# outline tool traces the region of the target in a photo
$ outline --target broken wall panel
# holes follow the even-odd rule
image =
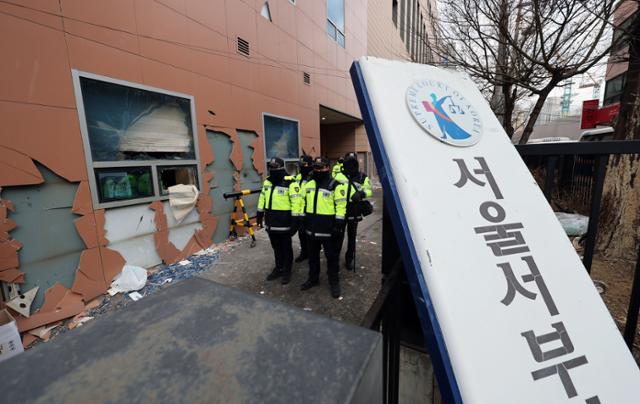
[[[93,212],[92,200],[91,193],[88,181],[81,181],[78,186],[78,188],[74,200],[72,208],[72,212],[79,215],[85,215],[89,214]]]
[[[119,252],[129,264],[139,266],[146,268],[160,264],[162,260],[156,251],[154,239],[153,235],[157,229],[154,220],[154,212],[148,208],[148,204],[143,204],[117,208],[107,209],[105,212],[105,231],[109,239],[109,248]]]
[[[42,183],[44,180],[35,165],[32,159],[26,155],[6,147],[0,146],[0,187],[5,186],[10,186],[36,184]]]
[[[189,241],[198,230],[202,229],[202,225],[199,220],[199,212],[194,208],[179,224],[176,220],[170,207],[168,202],[163,202],[164,212],[165,216],[167,219],[167,228],[169,231],[168,237],[170,242],[174,244],[177,249],[182,250],[186,247]]]
[[[62,298],[55,304],[53,309],[49,310],[41,310],[33,314],[28,318],[20,316],[16,317],[16,321],[19,332],[31,330],[40,326],[71,317],[83,311],[85,306],[81,295],[73,292],[73,291],[66,289]]]
[[[19,251],[20,271],[25,274],[22,290],[27,290],[37,286],[41,287],[32,306],[36,308],[42,304],[44,291],[57,282],[70,288],[73,283],[81,252],[85,249],[85,245],[75,228],[74,222],[77,216],[71,211],[78,186],[65,180],[44,166],[37,163],[37,168],[46,182],[42,184],[3,188],[2,197],[11,200],[15,206],[15,212],[10,212],[10,217],[17,223],[17,227],[11,232],[13,238],[24,245]]]
[[[75,109],[57,108],[0,101],[0,120],[3,124],[3,130],[0,136],[0,145],[17,151],[39,162],[67,180],[73,182],[86,180],[86,168],[77,113]]]
[[[8,283],[20,284],[24,283],[24,273],[19,270],[15,268],[0,271],[0,281]]]
[[[207,136],[209,147],[214,151],[215,159],[212,164],[206,166],[206,171],[213,174],[213,177],[209,183],[210,188],[209,195],[212,201],[212,206],[211,215],[217,218],[217,226],[213,235],[213,242],[219,242],[228,238],[230,220],[230,216],[234,209],[234,200],[223,198],[224,193],[235,191],[234,175],[236,171],[230,159],[233,147],[230,136],[225,133],[216,131],[207,131]]]
[[[148,208],[154,211],[154,221],[156,226],[156,230],[153,235],[156,251],[165,264],[171,264],[178,261],[181,251],[174,246],[169,240],[169,232],[167,222],[167,218],[164,212],[164,204],[160,201],[156,201],[148,205]]]
[[[102,262],[100,254],[100,250],[99,247],[88,249],[82,252],[72,287],[72,291],[82,295],[84,300],[87,302],[93,298],[104,293],[110,287],[106,283],[103,273]]]
[[[260,189],[262,186],[262,178],[260,174],[256,169],[254,163],[255,149],[253,145],[255,141],[258,137],[256,133],[238,130],[237,132],[242,148],[243,161],[242,168],[240,172],[240,189]],[[247,196],[243,198],[248,213],[250,217],[255,216],[259,194],[255,193]]]

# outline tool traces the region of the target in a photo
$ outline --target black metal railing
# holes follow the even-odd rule
[[[610,156],[632,155],[640,155],[640,141],[604,141],[602,142],[580,142],[550,143],[519,145],[515,147],[526,162],[542,158],[546,159],[543,190],[546,197],[551,202],[554,188],[563,184],[563,180],[557,181],[563,176],[559,172],[562,168],[559,162],[569,160],[580,164],[572,172],[578,177],[576,181],[569,181],[570,184],[590,193],[589,219],[583,258],[583,263],[587,271],[591,272],[601,210],[602,196],[608,163]],[[623,335],[629,349],[633,349],[640,306],[640,250],[635,269],[626,320]],[[588,168],[592,163],[593,169]]]

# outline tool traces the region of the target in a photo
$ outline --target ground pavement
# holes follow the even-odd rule
[[[346,237],[340,259],[340,276],[342,295],[340,299],[333,299],[330,294],[326,274],[326,262],[321,251],[321,262],[322,270],[319,285],[307,291],[300,291],[300,285],[306,280],[308,271],[308,261],[294,263],[291,282],[287,285],[281,285],[279,279],[272,281],[266,281],[266,277],[274,267],[273,253],[266,231],[260,230],[256,233],[257,245],[250,249],[250,239],[245,239],[235,249],[223,253],[210,271],[203,272],[198,276],[240,289],[339,320],[359,324],[378,293],[380,284],[382,221],[382,193],[378,189],[373,195],[374,212],[359,224],[356,253],[356,272],[347,271],[344,266],[344,253],[346,249]],[[300,250],[297,234],[293,239],[294,257],[298,255]]]

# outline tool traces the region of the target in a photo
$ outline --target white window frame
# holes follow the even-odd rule
[[[170,196],[161,194],[158,173],[158,167],[165,166],[195,166],[196,172],[196,180],[198,189],[202,189],[202,180],[200,161],[195,103],[193,96],[168,90],[91,73],[72,69],[72,76],[78,114],[89,183],[94,209],[100,209],[136,205],[161,200],[168,200]],[[91,151],[83,97],[80,82],[80,78],[86,78],[167,95],[190,100],[190,106],[192,131],[195,159],[183,160],[132,160],[101,162],[94,162]],[[149,197],[130,199],[118,201],[100,202],[98,192],[98,187],[94,169],[105,168],[127,168],[130,167],[150,167],[154,195]]]
[[[267,150],[266,145],[266,132],[265,117],[272,117],[292,121],[297,123],[298,152],[298,156],[295,158],[284,158],[285,163],[287,162],[298,161],[299,157],[301,153],[301,132],[300,123],[299,119],[297,119],[290,117],[263,112],[262,115],[262,122],[263,144],[264,156],[265,166],[265,170],[268,159],[266,154]]]

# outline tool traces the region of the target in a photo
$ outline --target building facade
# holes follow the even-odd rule
[[[341,151],[368,151],[348,70],[353,60],[367,54],[367,0],[116,0],[112,1],[58,0],[3,2],[0,6],[0,31],[6,40],[2,42],[0,115],[4,126],[0,134],[0,278],[5,299],[38,286],[34,309],[40,306],[47,290],[57,283],[86,302],[104,292],[125,263],[146,267],[178,260],[227,237],[234,204],[223,197],[224,192],[260,186],[266,158],[282,156],[292,168],[300,153],[326,154],[321,145],[337,143],[326,139],[352,139]],[[181,219],[169,204],[168,187],[177,184],[193,185],[198,193],[194,209]]]
[[[368,20],[367,51],[368,55],[391,59],[399,59],[421,63],[434,63],[434,57],[432,50],[435,38],[435,33],[431,22],[437,11],[436,2],[431,0],[369,0]]]
[[[267,158],[282,156],[293,171],[299,154],[324,155],[334,160],[350,151],[358,152],[362,169],[372,174],[375,170],[348,70],[355,59],[366,55],[426,62],[431,60],[428,16],[435,3],[421,0],[117,0],[44,0],[40,1],[8,1],[0,3],[0,34],[7,40],[0,42],[0,115],[3,125],[0,135],[0,283],[3,301],[39,286],[32,310],[39,308],[49,292],[87,301],[105,292],[125,263],[145,267],[176,262],[227,237],[235,202],[223,196],[225,192],[260,188]],[[185,210],[172,202],[168,189],[175,184],[189,185],[192,210]],[[256,195],[246,198],[250,215],[255,212]]]
[[[619,103],[625,85],[628,67],[628,62],[627,58],[628,52],[628,40],[622,40],[613,48],[607,64],[606,81],[604,93],[603,104],[605,106]],[[638,2],[634,1],[624,1],[615,12],[613,24],[615,28],[613,33],[614,43],[617,43],[619,38],[624,35],[630,28],[633,20],[632,16],[636,15],[638,8]]]

